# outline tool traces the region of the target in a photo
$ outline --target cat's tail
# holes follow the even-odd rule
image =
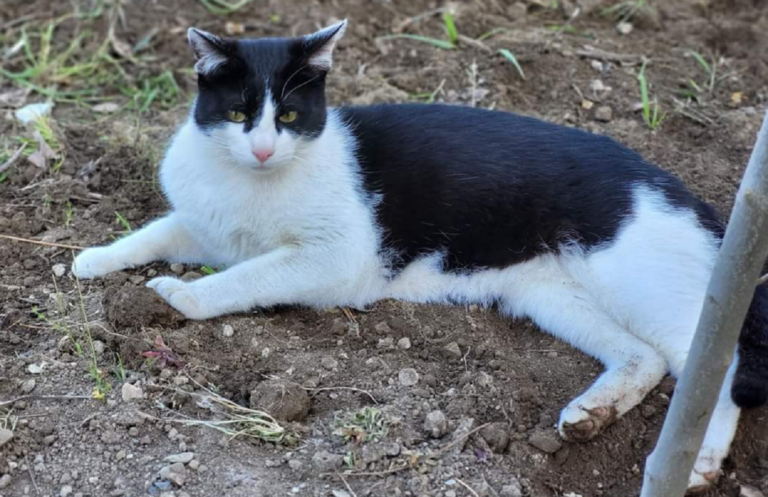
[[[768,400],[768,288],[760,284],[756,289],[744,323],[741,332],[738,343],[738,364],[731,390],[732,399],[737,406],[744,408],[753,408],[763,406]]]

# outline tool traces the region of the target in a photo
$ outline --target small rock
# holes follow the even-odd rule
[[[50,446],[54,444],[56,440],[56,436],[54,435],[49,435],[43,438],[43,444],[47,446]]]
[[[194,452],[185,452],[181,453],[168,456],[163,460],[170,463],[180,463],[185,464],[191,462],[194,458],[195,455]]]
[[[147,270],[147,276],[151,278],[155,277],[157,275],[157,271],[154,269],[151,269]]]
[[[554,430],[540,430],[535,432],[529,437],[528,442],[531,445],[546,453],[550,454],[558,451],[563,446]]]
[[[67,268],[65,264],[64,264],[58,263],[60,264],[55,264],[52,268],[53,273],[58,279],[66,274]]]
[[[135,400],[142,399],[144,395],[144,393],[142,389],[129,383],[124,383],[121,390],[121,394],[123,402],[131,402]]]
[[[262,350],[261,355],[263,359],[268,359],[271,353],[271,349],[267,347],[266,347]]]
[[[384,448],[381,444],[372,444],[370,443],[363,446],[360,456],[362,460],[365,464],[369,464],[383,459],[386,455]]]
[[[407,350],[411,348],[411,341],[409,337],[402,337],[404,338],[399,339],[397,343],[398,348],[405,350]]]
[[[480,436],[482,437],[494,453],[499,454],[504,452],[509,442],[509,437],[505,423],[496,422],[490,424],[479,431]]]
[[[33,374],[40,374],[44,371],[45,365],[45,363],[39,365],[34,363],[29,365],[27,369],[28,371],[29,372]]]
[[[60,497],[66,497],[73,493],[73,489],[70,485],[66,485],[61,488],[60,493],[59,492]]]
[[[110,430],[103,432],[101,436],[101,441],[105,444],[116,444],[120,442],[120,436],[117,432]]]
[[[143,283],[146,279],[147,278],[141,275],[133,275],[129,277],[129,281],[135,285],[139,285]]]
[[[320,362],[322,367],[328,370],[332,370],[336,368],[338,365],[338,361],[336,360],[332,357],[328,356],[324,356],[321,360]]]
[[[294,459],[292,459],[288,461],[288,467],[294,471],[298,471],[302,469],[303,465],[303,464],[300,460]]]
[[[310,407],[310,400],[306,391],[298,385],[291,383],[283,382],[276,380],[261,382],[251,393],[250,398],[250,407],[256,409],[262,409],[268,411],[271,415],[280,420],[287,421],[302,421],[308,414]]]
[[[223,336],[227,338],[231,338],[234,334],[234,329],[231,325],[227,324],[228,325],[224,325],[222,333]]]
[[[198,279],[202,278],[202,274],[192,271],[185,273],[181,278],[182,281],[187,282],[194,281]]]
[[[501,497],[523,497],[523,491],[521,483],[517,478],[512,477],[511,481],[507,484],[503,486],[500,492]]]
[[[391,334],[392,330],[386,322],[383,321],[378,323],[374,326],[374,328],[379,334]]]
[[[188,468],[194,471],[197,471],[200,465],[199,461],[195,459],[194,459],[188,463]]]
[[[314,453],[313,459],[312,457],[313,465],[319,470],[324,472],[335,471],[343,465],[344,456],[335,454],[325,451]]]
[[[172,440],[176,438],[179,434],[178,430],[176,428],[172,428],[168,433],[168,438]]]
[[[174,263],[170,265],[170,268],[172,272],[178,275],[180,275],[184,273],[184,265],[179,263]]]
[[[487,388],[491,386],[493,382],[493,377],[489,374],[485,372],[479,372],[476,379],[476,384],[483,388]]]
[[[8,474],[6,474],[1,477],[0,478],[0,489],[3,489],[9,486],[11,482],[11,476]]]
[[[602,122],[610,122],[613,116],[611,107],[607,106],[601,106],[596,109],[595,114],[595,119]]]
[[[394,344],[394,338],[392,337],[387,337],[378,340],[377,347],[379,349],[393,349],[395,345]]]
[[[93,351],[98,355],[102,355],[104,352],[106,347],[103,341],[95,340],[92,343]]]
[[[351,497],[351,496],[348,492],[341,490],[332,490],[332,497]]]
[[[654,406],[650,405],[643,405],[641,408],[641,413],[643,417],[648,418],[652,417],[656,414],[657,410]]]
[[[598,72],[602,72],[603,70],[603,65],[600,61],[596,60],[592,60],[590,64],[592,68]]]
[[[454,341],[448,344],[442,349],[445,355],[451,358],[455,358],[457,359],[462,357],[462,353],[458,343]]]
[[[127,455],[125,450],[121,450],[115,455],[115,459],[118,461],[120,461],[126,458]]]
[[[741,485],[740,490],[739,497],[764,497],[764,495],[761,491],[754,487],[747,485]]]
[[[400,384],[407,387],[416,385],[419,380],[419,373],[415,369],[411,368],[405,368],[399,371],[398,377]]]
[[[0,447],[1,447],[12,440],[14,438],[14,434],[11,430],[7,429],[0,429]]]
[[[617,31],[622,35],[626,35],[630,34],[633,30],[633,26],[631,23],[625,22],[619,22],[616,27]]]
[[[442,438],[447,432],[447,418],[443,412],[438,409],[427,414],[424,424],[424,430],[433,438]]]
[[[26,381],[21,385],[20,389],[23,394],[28,394],[32,392],[35,388],[36,386],[36,381],[35,379],[31,379]]]

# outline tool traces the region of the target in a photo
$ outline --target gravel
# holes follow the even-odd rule
[[[442,438],[447,432],[448,427],[446,415],[441,410],[435,410],[427,414],[424,424],[424,430],[433,438]]]

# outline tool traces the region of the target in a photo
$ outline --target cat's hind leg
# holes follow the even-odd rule
[[[649,391],[656,386],[667,372],[667,362],[654,348],[633,335],[604,311],[585,289],[552,260],[528,274],[515,275],[516,284],[505,305],[510,313],[517,316],[526,315],[543,329],[601,361],[607,368],[594,384],[567,406],[561,413],[557,430],[564,439],[575,441],[586,441],[598,434],[600,430],[640,403]]]

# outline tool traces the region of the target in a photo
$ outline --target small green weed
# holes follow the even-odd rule
[[[201,273],[207,276],[210,275],[217,273],[217,269],[211,267],[207,265],[204,265],[200,267],[200,269]]]
[[[125,383],[127,376],[121,356],[117,353],[117,363],[115,366],[113,371],[114,375],[121,384]]]
[[[166,70],[156,77],[142,78],[141,86],[134,86],[122,85],[120,88],[121,92],[130,99],[130,103],[127,107],[140,113],[148,111],[153,104],[157,104],[164,109],[169,109],[176,105],[180,100],[181,91],[171,70]]]
[[[358,444],[367,442],[376,438],[380,439],[386,436],[388,428],[380,410],[372,407],[365,407],[351,414],[342,415],[335,420],[336,429],[333,434],[343,437],[345,441],[353,441]]]
[[[650,8],[648,4],[648,0],[626,0],[606,8],[601,11],[601,15],[605,16],[609,16],[620,22],[629,22],[634,18],[640,16],[647,16],[650,12]]]
[[[666,113],[660,113],[660,107],[655,96],[652,102],[649,97],[648,86],[647,80],[645,76],[645,71],[647,63],[646,59],[642,65],[637,77],[639,84],[641,93],[643,118],[647,126],[652,130],[658,129],[666,117]]]
[[[432,92],[418,93],[411,95],[411,98],[422,101],[427,104],[434,103],[436,99],[438,94],[442,91],[446,81],[444,78],[437,87]]]
[[[115,211],[116,220],[124,229],[125,230],[121,233],[130,233],[133,231],[130,223],[119,211]]]
[[[238,0],[234,1],[220,0],[198,0],[202,5],[212,13],[218,15],[227,15],[236,12],[249,4],[254,0]]]
[[[512,52],[506,49],[501,49],[497,51],[501,55],[513,65],[523,80],[527,79],[526,78],[525,74],[517,59]]]
[[[437,48],[448,50],[457,48],[459,41],[459,34],[452,15],[449,11],[445,11],[442,17],[446,33],[448,37],[447,40],[428,37],[420,35],[410,34],[400,34],[388,35],[378,38],[383,40],[392,39],[408,39],[429,44]]]
[[[65,227],[68,228],[70,227],[74,218],[74,209],[71,203],[71,201],[67,200],[65,207]]]

